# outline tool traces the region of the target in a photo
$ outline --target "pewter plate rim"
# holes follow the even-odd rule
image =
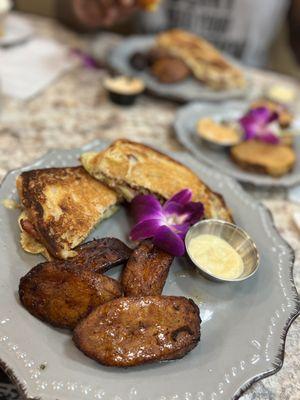
[[[230,189],[234,190],[238,197],[243,197],[253,204],[253,206],[266,220],[268,227],[277,238],[278,242],[288,253],[287,265],[285,267],[289,267],[289,276],[288,281],[289,289],[293,297],[293,308],[287,313],[284,326],[280,334],[281,340],[276,355],[271,363],[272,367],[260,372],[243,383],[232,395],[232,399],[236,400],[255,382],[279,371],[283,364],[285,340],[289,328],[294,319],[300,314],[300,300],[293,279],[293,268],[295,255],[293,250],[279,234],[274,225],[270,211],[260,204],[255,202],[249,195],[244,192],[240,185],[235,182],[231,179],[204,167],[202,173],[209,174],[216,179],[222,179],[222,184],[220,187],[228,185]],[[22,376],[22,372],[16,371],[17,363],[16,354],[13,352],[8,355],[1,350],[1,342],[0,345],[0,364],[16,385],[25,398],[30,399],[54,400],[60,398],[62,399],[64,394],[60,394],[51,388],[47,390],[40,396],[33,395],[37,381],[25,382]],[[81,152],[90,150],[96,146],[103,146],[107,144],[102,141],[95,141],[79,149],[67,150],[53,150],[30,165],[10,172],[3,181],[1,186],[0,195],[1,196],[7,181],[21,171],[36,167],[43,166],[44,163],[54,160],[54,166],[58,166],[55,158],[59,153],[61,159],[71,154],[75,160]],[[193,164],[196,168],[197,162],[192,157],[187,154],[181,153],[176,155],[172,155],[179,158],[183,157],[189,160],[188,165]],[[123,397],[114,397],[115,400],[139,399],[136,396],[129,397],[125,393]],[[0,339],[4,339],[1,335],[1,323],[0,326]],[[0,303],[0,314],[3,311]],[[83,395],[78,398],[87,398]],[[183,400],[183,397],[178,397],[179,400]],[[109,399],[105,395],[103,399]],[[161,397],[168,399],[170,397]],[[197,397],[189,397],[193,399]],[[5,323],[2,328],[5,327]]]
[[[226,175],[239,181],[244,183],[248,183],[264,187],[291,187],[300,183],[300,154],[297,154],[296,166],[293,171],[281,177],[275,178],[267,175],[254,173],[246,171],[240,168],[231,161],[229,167],[221,163],[219,166],[216,160],[222,161],[225,157],[229,159],[229,155],[222,151],[214,151],[215,159],[210,157],[212,150],[205,146],[195,139],[195,135],[188,126],[191,116],[202,115],[206,109],[210,116],[214,114],[217,118],[220,114],[220,110],[225,113],[227,109],[228,112],[237,111],[241,109],[246,109],[248,103],[244,102],[232,101],[226,101],[217,105],[206,105],[196,101],[183,106],[177,111],[173,124],[176,136],[178,140],[184,147],[188,151],[198,160]],[[297,117],[295,120],[296,128],[298,131],[300,126],[300,121]],[[300,145],[300,137],[298,134],[295,139],[298,148]]]
[[[175,84],[161,84],[146,71],[138,71],[131,67],[128,60],[128,56],[139,50],[151,47],[154,43],[155,39],[155,35],[133,35],[129,38],[124,39],[108,54],[108,62],[112,69],[119,73],[132,76],[133,75],[137,76],[143,79],[148,90],[152,93],[167,99],[184,102],[197,100],[218,101],[223,101],[227,99],[240,98],[244,98],[249,96],[251,91],[251,78],[245,66],[241,65],[238,61],[227,55],[222,55],[245,72],[247,83],[245,89],[234,89],[219,91],[215,91],[204,85],[201,85],[195,78],[190,78],[183,82]]]

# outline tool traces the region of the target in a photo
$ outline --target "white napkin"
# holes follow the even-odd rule
[[[68,49],[63,45],[52,40],[41,38],[35,38],[24,44],[12,48],[0,49],[0,77],[3,93],[10,96],[23,100],[25,100],[34,96],[46,87],[61,74],[75,65],[78,61],[70,56]]]

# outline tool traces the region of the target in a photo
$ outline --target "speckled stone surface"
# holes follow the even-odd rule
[[[29,163],[50,149],[78,147],[96,138],[111,140],[122,137],[145,142],[163,149],[174,150],[183,150],[176,141],[172,128],[172,122],[178,105],[162,100],[145,96],[141,97],[135,107],[127,109],[112,105],[107,99],[101,83],[107,72],[103,70],[89,70],[79,66],[63,76],[34,99],[25,103],[8,98],[3,98],[0,114],[0,181],[9,170]],[[292,324],[287,337],[284,365],[280,372],[253,385],[241,399],[246,400],[300,400],[300,318]],[[300,232],[294,223],[292,217],[295,212],[300,212],[300,205],[292,204],[285,200],[286,195],[285,191],[261,190],[247,185],[247,189],[257,198],[262,199],[272,212],[279,231],[295,250],[296,258],[294,272],[296,285],[300,290]],[[54,22],[44,19],[31,17],[37,33],[47,37],[52,37],[72,47],[87,49],[90,45],[90,38],[83,38],[65,30]],[[275,75],[253,71],[258,91],[266,85],[278,79]],[[107,48],[117,38],[107,35],[102,38],[103,48]],[[300,104],[296,104],[296,109],[300,110]]]

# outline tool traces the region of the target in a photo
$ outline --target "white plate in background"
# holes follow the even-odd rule
[[[11,46],[16,45],[29,39],[33,34],[33,28],[30,22],[25,18],[14,13],[8,15],[4,24],[4,35],[0,37],[0,47],[7,47]]]
[[[138,76],[143,79],[148,89],[152,92],[162,97],[175,100],[184,101],[204,100],[213,101],[220,101],[235,98],[243,98],[250,95],[250,79],[247,75],[247,85],[244,89],[233,89],[216,91],[201,83],[193,77],[189,78],[181,82],[172,84],[163,84],[159,82],[147,71],[138,71],[131,67],[129,60],[133,54],[140,51],[145,52],[154,46],[155,42],[155,36],[141,35],[137,35],[121,41],[112,51],[109,56],[108,61],[111,67],[119,73],[132,76],[133,75]],[[246,75],[246,69],[241,64],[226,55],[230,62],[237,64],[239,68],[243,68]],[[96,43],[93,50],[96,51]]]
[[[224,150],[217,151],[206,145],[201,141],[196,132],[197,121],[201,118],[206,117],[210,117],[216,120],[227,120],[231,121],[240,118],[247,110],[250,106],[245,102],[232,101],[218,104],[205,104],[198,102],[191,103],[179,109],[176,115],[174,125],[176,135],[178,140],[187,150],[191,152],[198,161],[203,162],[213,168],[241,182],[254,184],[258,186],[285,187],[293,186],[300,183],[300,137],[298,133],[295,137],[294,149],[297,155],[296,163],[292,171],[281,177],[273,177],[266,174],[260,174],[244,170],[232,161],[228,152]],[[300,133],[300,120],[295,120],[290,130],[295,130]]]

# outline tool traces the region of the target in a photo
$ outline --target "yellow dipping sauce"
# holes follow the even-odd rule
[[[202,234],[191,239],[190,243],[188,245],[189,253],[193,261],[205,271],[217,277],[224,279],[236,279],[242,275],[244,268],[243,260],[236,250],[227,242],[220,237],[209,234]]]

